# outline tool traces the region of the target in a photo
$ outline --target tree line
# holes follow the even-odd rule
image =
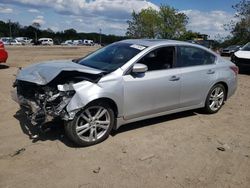
[[[128,38],[125,36],[108,35],[97,33],[90,33],[78,32],[74,29],[73,28],[62,31],[55,32],[51,29],[50,28],[46,29],[40,29],[40,25],[37,23],[33,23],[32,25],[26,26],[22,26],[17,22],[8,22],[0,21],[0,38],[3,37],[29,37],[29,38],[34,40],[34,41],[40,38],[46,37],[47,38],[53,38],[55,44],[59,44],[64,41],[67,40],[76,40],[85,39],[92,40],[97,43],[101,42],[103,44],[107,44],[112,43],[116,41],[122,40]]]
[[[28,37],[35,40],[38,38],[46,37],[53,38],[56,43],[60,43],[66,40],[75,39],[87,39],[92,40],[97,43],[99,43],[101,37],[101,43],[108,44],[117,41],[129,38],[154,38],[165,39],[188,40],[192,40],[202,35],[198,32],[194,32],[190,30],[187,30],[188,18],[185,14],[180,12],[176,9],[167,5],[161,5],[158,10],[151,8],[143,9],[137,13],[132,11],[131,19],[127,21],[128,25],[127,31],[125,36],[108,35],[97,33],[85,33],[81,32],[79,33],[73,28],[62,31],[55,32],[49,28],[42,30],[37,22],[29,26],[22,26],[17,22],[8,22],[0,21],[0,37],[4,37],[9,36],[16,37],[20,36],[24,37]],[[250,0],[241,0],[240,2],[232,6],[236,11],[237,22],[232,21],[225,25],[226,30],[230,31],[231,35],[225,38],[220,37],[217,39],[220,43],[215,43],[219,46],[226,46],[234,44],[244,44],[250,41]]]

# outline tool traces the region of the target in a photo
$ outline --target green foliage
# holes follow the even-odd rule
[[[0,21],[0,37],[8,36],[9,34],[9,28],[8,24],[2,21]]]
[[[159,16],[157,11],[151,8],[150,8],[142,10],[139,14],[139,18],[141,22],[140,26],[142,27],[140,29],[142,33],[141,37],[143,38],[147,37],[148,38],[155,38],[158,34],[158,27],[160,20]]]
[[[139,13],[135,13],[133,10],[132,16],[132,20],[127,21],[129,27],[128,27],[126,35],[130,37],[131,38],[155,38],[158,34],[159,16],[157,11],[151,8],[147,8],[149,9],[144,9]]]
[[[127,21],[128,25],[128,26],[126,35],[131,38],[163,38],[174,39],[178,38],[183,34],[185,33],[186,29],[186,25],[188,20],[187,16],[183,13],[180,13],[175,9],[169,6],[165,5],[161,5],[159,10],[158,11],[151,8],[141,10],[141,12],[137,13],[133,12],[132,15],[132,20]]]
[[[180,13],[175,9],[169,6],[163,6],[163,4],[160,8],[159,14],[160,16],[160,25],[159,30],[161,38],[174,39],[178,38],[183,34],[186,32],[186,25],[188,22],[188,18],[184,13]]]
[[[33,27],[38,30],[41,26],[39,23],[35,22],[33,22],[32,24],[32,28]]]
[[[67,39],[65,40],[76,39],[80,39],[78,36],[77,31],[72,28],[71,29],[65,30],[64,31],[62,36],[63,36]]]
[[[232,31],[232,33],[236,40],[240,42],[238,43],[246,43],[250,41],[250,1],[244,0],[243,0],[234,6],[233,7],[237,12],[237,17],[241,18],[239,19],[241,20],[237,23]]]
[[[179,38],[179,40],[184,40],[182,41],[190,40],[194,40],[195,38],[199,38],[200,34],[201,33],[193,32],[190,30],[189,31],[185,31]]]
[[[232,21],[226,25],[226,29],[230,31],[231,31],[232,37],[228,39],[223,42],[222,46],[226,46],[234,44],[238,44],[242,45],[245,44],[250,41],[250,1],[248,0],[241,0],[240,2],[233,6],[232,6],[236,11],[237,13],[235,17],[239,19],[239,21],[235,23],[235,22]]]
[[[21,27],[19,23],[17,22],[10,22],[10,23],[8,22],[6,23],[2,21],[0,21],[0,37],[9,36],[10,34],[9,26],[10,27],[11,25],[11,34],[14,35],[19,35],[20,29]]]

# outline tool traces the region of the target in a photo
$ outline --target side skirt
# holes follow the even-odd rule
[[[201,104],[197,105],[188,107],[180,108],[173,110],[161,112],[159,113],[146,116],[144,116],[132,119],[126,120],[122,117],[118,117],[116,120],[117,123],[115,129],[117,129],[123,125],[126,124],[138,121],[152,118],[166,115],[175,113],[180,112],[186,111],[194,109],[196,109],[204,107],[204,104]]]

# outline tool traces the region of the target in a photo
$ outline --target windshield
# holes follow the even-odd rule
[[[79,64],[97,69],[99,69],[107,72],[111,72],[117,69],[122,66],[132,58],[147,47],[144,46],[136,45],[125,43],[116,43],[100,49],[84,58],[78,61]]]
[[[241,50],[244,51],[250,51],[250,43],[248,43],[244,46],[243,47]]]

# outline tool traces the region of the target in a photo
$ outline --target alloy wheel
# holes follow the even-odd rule
[[[111,118],[108,110],[101,106],[93,106],[86,109],[81,113],[76,122],[76,132],[79,138],[86,142],[92,142],[97,140],[103,137],[108,130],[111,124]]]
[[[223,104],[225,96],[224,90],[220,87],[215,87],[211,93],[209,99],[209,106],[212,111],[217,111]]]

